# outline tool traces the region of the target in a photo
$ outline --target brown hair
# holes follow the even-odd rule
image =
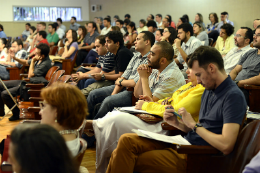
[[[64,83],[54,82],[50,87],[44,88],[41,92],[41,97],[49,104],[57,109],[57,122],[62,126],[66,128],[73,129],[78,129],[81,125],[83,121],[88,114],[88,107],[87,102],[85,97],[77,87],[73,85]]]
[[[112,31],[120,31],[120,28],[117,26],[112,26],[111,30],[112,28]]]
[[[40,24],[46,27],[46,23],[44,22],[40,22],[37,24]]]
[[[218,23],[218,17],[216,13],[211,13],[209,14],[209,18],[210,20],[210,15],[212,14],[215,20],[215,23],[213,24]]]

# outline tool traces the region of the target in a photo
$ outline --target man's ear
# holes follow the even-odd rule
[[[160,64],[165,64],[167,61],[167,59],[163,57],[160,59]]]
[[[150,40],[147,39],[146,41],[146,45],[149,45],[150,44]]]
[[[118,42],[115,44],[119,47],[120,47],[120,43]]]
[[[211,63],[208,65],[208,72],[211,73],[215,73],[217,69],[217,66],[215,64]]]

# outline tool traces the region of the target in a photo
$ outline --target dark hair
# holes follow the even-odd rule
[[[4,30],[3,25],[0,24],[0,28],[3,32]]]
[[[164,29],[157,29],[157,31],[159,31],[161,35],[163,35]]]
[[[119,16],[117,15],[115,15],[114,18],[117,18],[115,19],[119,20]]]
[[[54,27],[55,25],[56,29],[55,31],[56,31],[58,26],[59,26],[57,22],[54,22],[53,25]]]
[[[125,19],[124,22],[124,24],[125,22],[127,26],[130,22],[130,20],[129,19]]]
[[[102,23],[103,19],[102,17],[98,17]]]
[[[90,22],[87,24],[91,23],[93,27],[93,29],[94,27],[96,31],[97,27],[97,26],[95,22]]]
[[[195,50],[192,55],[188,63],[187,63],[189,68],[192,68],[194,61],[198,61],[199,67],[206,69],[209,64],[212,63],[216,65],[220,71],[223,71],[224,69],[224,64],[223,59],[221,55],[218,50],[212,47],[208,46],[201,46]]]
[[[61,18],[57,18],[56,21],[60,21],[58,22],[62,23],[62,19]]]
[[[213,24],[218,23],[218,17],[216,13],[212,13],[209,14],[209,18],[210,20],[210,15],[212,14],[214,16],[215,22],[215,23]]]
[[[184,23],[180,25],[179,24],[178,29],[183,29],[183,30],[185,33],[190,32],[190,36],[193,36],[193,27],[188,23]]]
[[[172,19],[171,15],[165,15],[169,17],[167,18],[170,20],[168,20],[171,26]]]
[[[95,40],[97,40],[98,39],[100,44],[104,46],[106,42],[105,38],[107,37],[104,35],[100,35],[96,37]]]
[[[111,39],[114,43],[114,44],[118,42],[119,42],[120,47],[121,46],[124,45],[124,42],[122,33],[119,31],[111,31],[107,33],[106,36],[107,38]]]
[[[117,26],[113,26],[111,27],[112,31],[120,31],[120,28]]]
[[[151,20],[147,22],[147,27],[151,27],[152,25],[153,28],[157,28],[157,25],[155,21]]]
[[[222,24],[221,29],[224,29],[226,31],[227,35],[228,36],[232,35],[234,32],[234,28],[230,23],[229,25],[228,23],[223,25]]]
[[[135,23],[133,22],[131,22],[127,25],[131,27],[131,28],[134,27],[134,29],[133,29],[135,32],[136,28]]]
[[[197,13],[197,14],[199,17],[199,22],[203,23],[203,17],[201,13]]]
[[[241,27],[241,29],[246,29],[247,30],[245,34],[245,39],[250,39],[249,45],[253,40],[253,32],[251,28],[245,27]]]
[[[144,24],[144,27],[146,25],[146,21],[143,19],[142,19],[138,22],[142,22],[140,23]]]
[[[157,14],[155,15],[159,17],[162,18],[162,15],[160,14]]]
[[[203,30],[203,24],[200,22],[195,22],[194,21],[193,26],[196,25],[201,29],[202,29],[200,32]],[[195,32],[194,35],[196,36]]]
[[[74,16],[70,17],[73,18],[76,22],[77,20],[75,16]]]
[[[79,173],[73,159],[63,137],[59,133],[56,129],[48,125],[42,124],[19,124],[12,132],[10,138],[12,144],[14,149],[13,150],[14,156],[21,168],[21,173],[44,173],[48,172],[63,173]],[[26,159],[23,158],[26,154]]]
[[[74,30],[70,29],[72,32],[72,41],[68,47],[69,48],[73,42],[77,42],[77,32]]]
[[[115,21],[117,22],[121,23],[119,24],[122,25],[124,24],[124,21],[123,21],[119,19],[120,20]]]
[[[17,39],[12,42],[12,43],[16,42],[18,46],[22,46],[23,49],[23,41],[21,39]]]
[[[172,27],[168,27],[168,29],[171,35],[169,36],[168,40],[171,45],[175,44],[174,43],[174,41],[177,37],[177,33],[176,29]]]
[[[47,25],[50,26],[54,29],[55,29],[56,32],[57,28],[57,27],[54,23],[52,24]]]
[[[46,27],[46,23],[44,22],[40,22],[37,24],[40,24]]]
[[[173,59],[174,54],[174,50],[171,44],[167,42],[163,41],[162,42],[158,42],[154,44],[160,46],[161,49],[160,54],[160,58],[164,57],[165,59],[166,57],[167,61],[172,61]]]
[[[126,14],[124,17],[126,18],[127,16],[128,19],[131,18],[130,14]]]
[[[85,26],[79,26],[79,28],[81,28],[83,32],[83,39],[84,39],[87,33]]]
[[[32,26],[29,28],[33,30],[33,32],[37,29],[33,26]]]
[[[111,21],[111,16],[109,15],[107,15],[106,18],[109,18]]]
[[[182,22],[183,23],[189,23],[187,19],[185,17],[181,17],[180,19]]]
[[[153,14],[149,14],[151,15],[151,19],[155,20],[154,19],[154,15]]]
[[[5,46],[4,48],[8,48],[9,47],[8,42],[10,41],[5,38],[0,38],[1,41],[2,39],[2,44],[6,45]]]
[[[151,48],[153,46],[155,41],[155,37],[154,34],[148,31],[143,31],[140,33],[144,33],[143,37],[144,41],[149,40],[151,44]]]
[[[44,55],[46,58],[49,54],[50,48],[47,44],[41,43],[35,47],[41,50],[41,55]]]
[[[225,11],[220,14],[222,15],[227,15],[229,14]]]
[[[110,23],[111,23],[111,19],[107,17],[103,19],[105,20]]]
[[[31,24],[30,23],[26,23],[27,26],[31,27]]]
[[[41,36],[44,38],[42,39],[46,39],[47,34],[46,31],[40,31],[38,32],[40,37]]]
[[[171,23],[170,19],[165,17],[165,18],[169,24],[170,27]]]
[[[181,17],[184,17],[186,20],[188,24],[189,22],[189,18],[187,14],[185,14]]]

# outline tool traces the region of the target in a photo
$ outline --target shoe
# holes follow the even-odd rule
[[[18,114],[18,116],[14,116],[14,115],[10,117],[9,120],[10,121],[15,121],[20,119]]]

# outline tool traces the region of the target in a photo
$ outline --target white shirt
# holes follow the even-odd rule
[[[66,144],[69,150],[70,150],[73,157],[77,156],[78,152],[79,154],[80,145],[79,134],[78,134],[76,139],[70,141],[66,141]]]
[[[158,30],[159,29],[163,29],[162,26],[162,20],[161,23],[156,22]]]
[[[0,53],[0,61],[4,61],[5,63],[7,56],[7,52],[6,54],[7,48],[4,48]]]
[[[111,32],[111,27],[113,26],[108,27],[110,28],[105,27],[101,30],[101,34],[99,35],[106,35],[110,30]]]
[[[249,46],[251,45],[248,45],[240,49],[237,48],[239,47],[235,47],[230,50],[223,59],[224,61],[224,67],[226,74],[228,74],[235,68],[238,63],[238,62],[240,59],[247,51],[253,49]]]
[[[56,32],[58,35],[61,40],[65,34],[64,30],[60,28],[59,27],[56,31]]]
[[[122,27],[120,30],[123,35],[123,37],[126,33],[124,29]]]

